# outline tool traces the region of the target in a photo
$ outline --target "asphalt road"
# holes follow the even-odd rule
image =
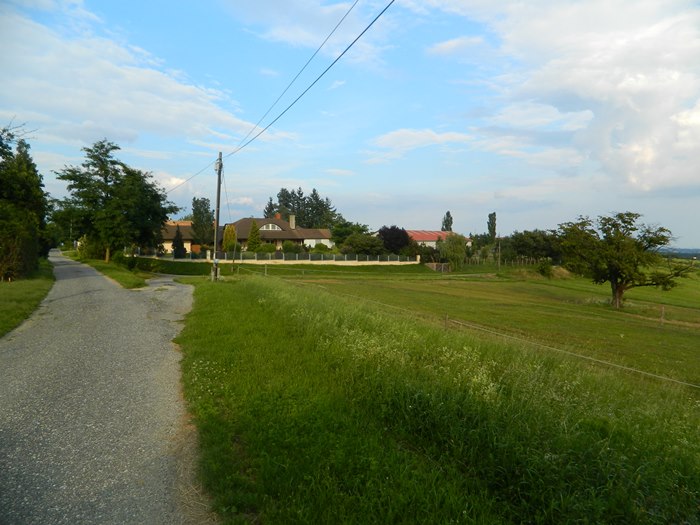
[[[127,291],[91,268],[53,253],[51,257],[57,281],[39,309],[23,325],[0,340],[0,524],[173,524],[189,522],[182,507],[182,433],[187,420],[180,392],[179,353],[171,341],[180,329],[179,319],[191,308],[191,289],[163,278],[142,291]]]

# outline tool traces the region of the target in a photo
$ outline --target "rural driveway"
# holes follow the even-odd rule
[[[32,318],[0,340],[0,524],[170,524],[208,521],[206,510],[196,518],[197,507],[207,508],[192,478],[194,461],[193,430],[188,423],[180,390],[179,353],[171,341],[181,328],[179,322],[192,305],[191,287],[176,284],[167,278],[155,279],[146,290],[127,291],[91,268],[52,252],[56,283]]]

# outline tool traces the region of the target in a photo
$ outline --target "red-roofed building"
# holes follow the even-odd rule
[[[444,240],[445,237],[454,232],[442,231],[420,230],[406,230],[410,238],[420,245],[428,247],[436,248],[437,242],[439,240]],[[471,246],[471,239],[467,239],[467,246]]]

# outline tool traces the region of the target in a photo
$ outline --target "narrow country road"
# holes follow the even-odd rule
[[[27,322],[0,340],[0,524],[170,524],[194,522],[183,507],[183,472],[192,472],[192,447],[182,442],[192,440],[192,430],[187,431],[186,414],[180,392],[179,353],[171,341],[180,329],[179,321],[192,305],[191,288],[165,279],[151,283],[147,290],[127,291],[89,267],[70,260],[53,251],[51,257],[57,281],[40,307]]]

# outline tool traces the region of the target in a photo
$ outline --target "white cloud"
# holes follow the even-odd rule
[[[535,156],[521,147],[505,149],[496,145],[490,149],[506,155],[523,155],[530,160],[562,155],[573,165],[580,159],[591,159],[606,172],[638,191],[698,185],[697,168],[700,163],[698,108],[700,92],[700,7],[694,0],[671,0],[664,2],[649,0],[599,0],[564,2],[544,0],[531,2],[468,0],[426,0],[421,5],[424,11],[430,8],[464,16],[483,24],[498,42],[502,73],[493,77],[507,106],[483,120],[483,124],[501,126],[506,137],[511,130],[532,131],[524,137],[529,146],[539,152]],[[439,44],[431,48],[434,54],[448,55],[459,61],[473,42],[468,36]],[[553,131],[570,132],[569,144],[563,147],[550,141],[563,139],[534,131]],[[498,133],[488,139],[499,142]]]
[[[257,32],[260,37],[266,40],[285,43],[293,46],[314,49],[318,47],[349,10],[351,2],[329,4],[318,0],[259,0],[255,2],[241,2],[237,0],[225,0],[224,4],[236,19],[258,28]],[[322,49],[323,55],[335,57],[362,32],[370,21],[378,14],[381,8],[374,3],[364,4],[360,2],[350,12]],[[379,55],[382,49],[381,41],[387,36],[384,28],[390,25],[387,17],[383,17],[382,22],[375,25],[373,30],[356,43],[346,57],[350,61],[361,62],[373,64],[379,62]]]
[[[324,173],[335,177],[351,177],[357,175],[354,171],[346,169],[332,168],[324,170]]]
[[[562,113],[558,108],[547,104],[540,104],[529,101],[523,101],[505,107],[496,115],[487,119],[492,125],[531,129],[542,128],[556,130],[572,131],[585,128],[594,117],[593,112],[589,110]]]
[[[437,145],[451,144],[456,143],[471,143],[473,136],[456,132],[447,132],[439,133],[429,129],[400,129],[385,134],[375,138],[372,142],[373,145],[385,151],[379,152],[375,152],[368,161],[370,163],[378,163],[402,157],[408,152],[415,149]]]
[[[335,80],[331,85],[329,89],[333,90],[338,88],[341,87],[346,84],[346,81],[344,80]]]
[[[0,94],[0,107],[12,108],[12,113],[27,121],[31,115],[30,127],[37,127],[42,142],[62,144],[67,136],[84,144],[106,137],[117,142],[134,142],[139,135],[150,133],[167,137],[184,137],[202,140],[212,135],[220,137],[243,136],[253,126],[221,107],[231,102],[223,92],[185,82],[169,73],[153,67],[153,60],[144,53],[105,38],[72,33],[67,37],[9,10],[4,10],[0,43],[3,47],[5,76]],[[274,133],[260,138],[275,139]]]
[[[467,52],[484,45],[484,41],[482,37],[478,36],[464,36],[460,37],[434,44],[426,51],[430,55],[436,55],[441,56],[459,54]]]

